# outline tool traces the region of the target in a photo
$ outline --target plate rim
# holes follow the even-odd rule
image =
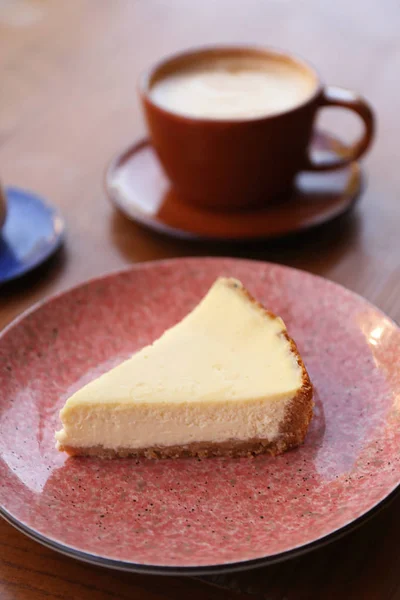
[[[394,502],[400,495],[400,481],[386,497],[379,501],[366,512],[347,524],[328,534],[309,543],[271,556],[235,562],[201,566],[175,566],[143,564],[109,558],[80,550],[47,537],[14,517],[4,507],[0,505],[0,515],[3,519],[20,532],[41,545],[64,555],[88,564],[108,568],[119,571],[153,575],[182,576],[200,576],[215,575],[239,572],[265,567],[284,562],[293,558],[297,558],[339,540],[371,520],[378,514]]]
[[[376,311],[383,317],[387,319],[400,333],[400,324],[392,317],[359,293],[352,290],[342,284],[328,278],[297,267],[270,261],[246,258],[234,257],[226,255],[217,256],[213,255],[195,256],[197,255],[188,255],[188,256],[142,261],[137,262],[99,274],[72,285],[70,285],[35,302],[16,316],[0,330],[0,340],[13,327],[17,325],[24,319],[44,305],[49,304],[65,295],[96,283],[131,272],[139,270],[172,264],[187,262],[194,263],[227,261],[251,264],[257,263],[268,267],[278,267],[283,270],[296,272],[326,283],[339,288],[365,304]]]
[[[11,525],[21,532],[42,545],[58,552],[86,563],[122,571],[160,575],[185,575],[192,576],[209,575],[243,571],[274,564],[305,554],[341,538],[371,519],[396,499],[400,491],[400,476],[398,483],[380,500],[359,516],[331,532],[313,541],[273,555],[247,560],[210,565],[178,566],[143,564],[106,557],[78,549],[46,536],[17,518],[0,504],[0,515]],[[329,279],[298,268],[271,262],[225,256],[218,257],[212,256],[201,257],[191,256],[140,262],[96,276],[60,291],[37,302],[10,321],[0,332],[0,341],[26,318],[43,307],[77,290],[102,281],[140,270],[185,263],[193,264],[200,263],[236,262],[261,265],[267,268],[276,267],[285,271],[293,271],[327,283],[342,290],[376,311],[379,315],[388,320],[396,331],[400,332],[400,328],[397,322],[363,296]]]

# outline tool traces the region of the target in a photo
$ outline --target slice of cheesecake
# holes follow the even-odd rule
[[[265,452],[278,454],[302,443],[312,416],[312,385],[295,343],[289,336],[282,320],[266,310],[252,298],[239,281],[229,278],[221,278],[216,281],[203,300],[180,322],[167,331],[157,340],[120,365],[88,384],[68,399],[60,413],[63,429],[56,433],[57,447],[73,455],[92,455],[107,457],[145,456],[155,458],[190,456],[243,456]]]

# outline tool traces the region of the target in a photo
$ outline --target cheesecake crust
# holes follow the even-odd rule
[[[94,456],[105,459],[136,457],[143,457],[151,459],[189,458],[230,457],[234,458],[255,456],[259,454],[268,454],[274,456],[278,455],[298,445],[304,441],[291,434],[285,436],[281,436],[276,440],[272,441],[256,438],[244,441],[229,441],[217,443],[213,442],[194,442],[188,445],[163,447],[157,446],[135,449],[129,448],[109,449],[99,446],[85,447],[77,447],[63,446],[59,448],[72,456]]]

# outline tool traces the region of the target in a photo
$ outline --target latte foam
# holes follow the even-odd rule
[[[253,119],[289,110],[304,102],[313,92],[315,84],[311,77],[295,65],[281,61],[264,59],[258,60],[231,57],[233,58],[215,59],[192,64],[162,76],[154,82],[150,90],[150,96],[153,102],[166,110],[189,117],[225,120]]]

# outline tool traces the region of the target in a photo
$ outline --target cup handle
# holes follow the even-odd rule
[[[363,121],[365,129],[362,136],[353,144],[344,150],[340,157],[332,157],[318,160],[316,157],[308,156],[306,160],[305,170],[320,171],[326,171],[339,169],[360,158],[367,150],[371,144],[374,136],[375,124],[375,119],[373,111],[368,103],[354,92],[343,88],[330,86],[324,89],[320,102],[320,108],[329,106],[340,107],[351,110],[359,115]]]

